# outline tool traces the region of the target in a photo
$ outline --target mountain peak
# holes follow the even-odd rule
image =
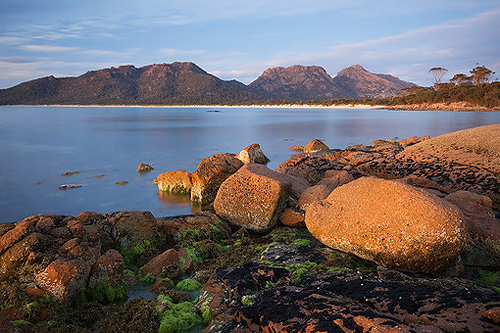
[[[311,66],[295,65],[288,67],[278,67],[266,69],[258,78],[249,85],[249,90],[259,93],[268,95],[272,98],[278,99],[301,100],[309,100],[313,99],[324,100],[347,97],[336,85],[323,67],[317,66]]]
[[[345,90],[350,91],[352,98],[361,98],[365,96],[379,98],[389,97],[397,95],[401,89],[413,86],[414,84],[401,80],[389,74],[375,74],[370,72],[358,64],[343,69],[337,73],[337,75],[333,80]]]
[[[352,75],[356,73],[371,73],[368,71],[362,66],[358,64],[344,68],[337,73],[337,76]]]

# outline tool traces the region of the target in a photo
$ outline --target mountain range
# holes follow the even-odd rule
[[[322,67],[297,65],[285,68],[281,67],[267,69],[254,81],[248,85],[235,80],[225,81],[210,74],[191,62],[176,62],[171,64],[156,64],[137,68],[131,65],[91,71],[77,77],[56,78],[51,76],[28,81],[7,89],[0,89],[0,105],[20,105],[24,104],[35,105],[52,104],[111,105],[116,104],[147,105],[161,104],[165,105],[232,104],[260,103],[281,100],[293,101],[328,100],[340,98],[355,99],[365,97],[388,97],[397,95],[400,90],[415,85],[388,74],[372,74],[359,65],[350,66],[338,72],[335,77],[331,77]]]

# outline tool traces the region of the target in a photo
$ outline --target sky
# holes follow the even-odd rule
[[[355,0],[254,0],[143,0],[139,1],[113,0],[0,0],[0,88],[7,88],[25,81],[50,75],[58,77],[77,76],[91,70],[128,65],[139,67],[152,64],[190,61],[224,80],[236,79],[247,84],[254,81],[266,68],[280,66],[285,67],[298,64],[323,66],[332,77],[344,67],[359,64],[374,73],[388,73],[423,86],[432,86],[432,77],[428,71],[431,67],[443,67],[449,70],[444,80],[450,79],[455,73],[467,73],[478,65],[484,65],[500,75],[500,0],[381,0],[377,1]]]

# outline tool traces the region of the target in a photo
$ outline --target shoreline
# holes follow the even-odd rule
[[[348,104],[324,106],[325,105],[311,105],[291,104],[275,105],[269,104],[261,105],[257,104],[245,105],[219,105],[215,104],[211,105],[112,105],[93,105],[65,104],[52,104],[34,105],[22,104],[20,105],[0,105],[3,107],[104,107],[108,108],[111,107],[122,107],[131,108],[135,107],[144,108],[296,108],[294,109],[309,108],[344,109],[348,108],[353,109],[376,109],[385,108],[385,106],[375,105],[368,105],[362,104],[356,105]]]
[[[90,107],[94,108],[98,107],[105,108],[118,107],[131,108],[135,107],[140,108],[266,108],[309,109],[365,109],[380,110],[403,111],[466,111],[493,112],[500,111],[500,107],[489,108],[482,106],[471,106],[464,103],[454,103],[450,104],[440,103],[435,103],[431,104],[394,105],[347,104],[331,105],[284,104],[280,105],[271,104],[229,105],[218,104],[208,105],[120,105],[113,104],[107,105],[94,104],[90,105],[72,104],[49,104],[33,105],[29,104],[13,105],[0,105],[0,107],[77,107],[81,108]]]

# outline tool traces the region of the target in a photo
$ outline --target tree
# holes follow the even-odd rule
[[[439,83],[440,84],[442,79],[444,76],[448,71],[446,68],[440,67],[434,67],[429,70],[429,71],[432,75],[434,79],[434,86],[437,87]]]
[[[472,75],[472,77],[476,86],[481,86],[488,81],[491,75],[495,73],[491,71],[491,70],[487,68],[483,65],[484,66],[478,66],[471,70],[470,72]]]
[[[471,77],[470,77],[465,74],[459,73],[461,74],[456,74],[450,79],[450,83],[451,82],[458,86],[462,84],[464,82],[470,81],[471,79]]]

